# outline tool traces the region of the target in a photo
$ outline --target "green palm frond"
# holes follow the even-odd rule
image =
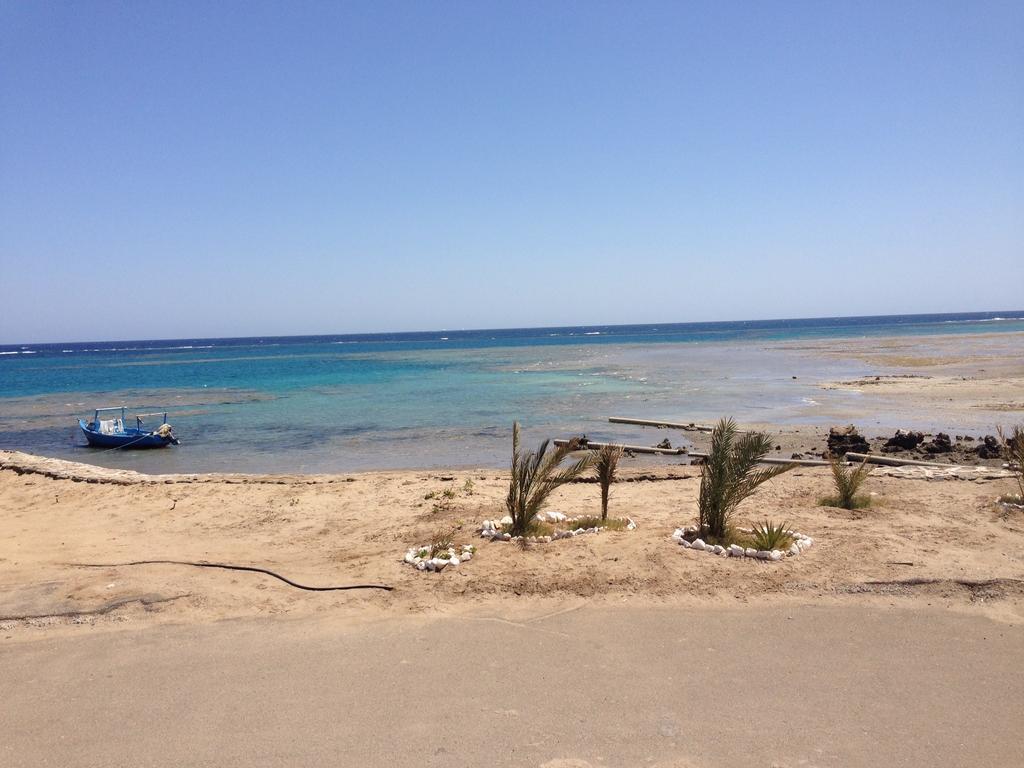
[[[752,545],[755,549],[768,551],[788,548],[792,540],[787,521],[777,525],[767,520],[762,523],[754,523],[751,539]]]
[[[511,533],[515,535],[524,535],[535,516],[542,508],[555,489],[579,476],[591,466],[593,459],[589,452],[567,467],[560,468],[565,459],[580,448],[578,442],[573,441],[549,451],[550,441],[545,439],[535,451],[524,451],[520,449],[520,426],[516,421],[513,426],[513,449],[509,489],[506,501],[506,508],[513,521]]]
[[[836,495],[825,500],[834,503],[829,505],[851,510],[860,507],[867,506],[867,498],[859,495],[860,487],[875,467],[865,460],[853,468],[847,468],[839,457],[830,456],[830,464]]]
[[[733,418],[724,418],[713,428],[710,453],[702,466],[701,483],[698,502],[699,510],[699,525],[702,531],[713,537],[725,537],[729,522],[737,506],[754,492],[758,486],[791,469],[796,465],[787,464],[758,469],[759,463],[771,449],[773,440],[769,434],[758,432],[751,432],[738,437],[738,430]]]
[[[618,462],[623,454],[622,446],[607,444],[596,452],[595,467],[601,491],[601,520],[607,520],[608,506],[611,486],[614,481]]]

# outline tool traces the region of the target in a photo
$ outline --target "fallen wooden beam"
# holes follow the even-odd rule
[[[849,452],[845,454],[846,460],[856,462],[865,461],[869,463],[888,466],[916,466],[938,468],[957,468],[963,466],[946,463],[904,459],[873,454],[865,454]]]
[[[611,423],[636,425],[663,428],[677,429],[685,431],[711,432],[714,427],[703,425],[699,425],[691,423],[687,424],[665,421],[619,417],[609,417],[608,421]]]
[[[672,448],[668,449],[645,446],[626,445],[615,443],[610,444],[606,443],[592,441],[588,441],[582,450],[592,449],[598,450],[608,445],[617,445],[626,451],[635,453],[654,454],[677,455],[687,455],[689,452],[684,448]],[[570,441],[563,439],[556,439],[554,442],[556,446],[561,446],[568,445]]]
[[[608,443],[592,441],[588,441],[586,446],[580,450],[599,450],[607,445],[617,445],[625,451],[642,454],[671,455],[684,455],[694,458],[706,459],[709,454],[705,452],[695,451],[690,451],[685,448],[673,448],[669,449],[646,446],[627,445],[616,443]],[[828,466],[830,462],[822,460],[796,459],[785,459],[778,457],[765,457],[758,463],[777,465],[818,466]],[[571,441],[564,439],[555,439],[553,443],[557,446],[567,445]]]
[[[816,467],[829,466],[830,462],[824,460],[814,459],[786,459],[775,457],[766,457],[759,460],[759,463],[766,464],[770,464],[785,465],[789,464],[799,466]]]
[[[829,462],[824,460],[810,459],[786,459],[779,457],[763,457],[757,463],[775,465],[789,465],[815,467],[824,466],[829,466]],[[691,451],[688,455],[692,457],[707,458],[709,454],[701,452]]]

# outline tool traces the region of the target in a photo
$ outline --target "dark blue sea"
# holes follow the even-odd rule
[[[529,438],[585,433],[593,438],[646,439],[630,428],[611,428],[608,415],[705,421],[727,413],[746,420],[779,424],[820,423],[821,381],[874,374],[882,369],[855,355],[843,356],[843,340],[897,337],[925,347],[939,337],[969,336],[968,345],[1024,329],[1024,310],[1002,312],[699,323],[450,331],[322,336],[76,342],[0,346],[0,447],[152,472],[204,471],[311,472],[377,468],[505,465],[512,420],[520,420]],[[93,407],[125,404],[134,413],[167,408],[182,446],[159,451],[101,452],[86,448],[76,426],[78,417],[91,417]]]

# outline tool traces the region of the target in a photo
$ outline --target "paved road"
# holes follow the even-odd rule
[[[720,609],[591,606],[530,621],[511,621],[478,611],[469,618],[406,617],[346,626],[336,618],[223,622],[210,625],[107,632],[89,631],[43,639],[24,633],[0,641],[0,764],[7,766],[544,766],[550,768],[597,766],[989,766],[1022,764],[1020,727],[1024,717],[1024,629],[937,608],[851,606]]]

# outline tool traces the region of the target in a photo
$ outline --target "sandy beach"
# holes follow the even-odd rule
[[[380,767],[415,758],[423,765],[592,766],[870,766],[879,764],[948,766],[1010,764],[1018,752],[1014,725],[1024,713],[1024,683],[1017,661],[1024,650],[1024,512],[996,507],[994,499],[1015,485],[996,468],[972,468],[972,479],[927,479],[925,470],[878,470],[868,481],[873,508],[851,512],[817,505],[830,486],[826,469],[797,469],[762,488],[742,509],[740,518],[782,517],[817,539],[811,551],[778,564],[712,557],[675,546],[668,534],[695,516],[699,469],[682,466],[627,471],[613,489],[612,514],[634,517],[640,527],[522,548],[475,537],[477,522],[500,511],[508,478],[502,471],[386,472],[329,477],[203,477],[177,482],[108,472],[117,482],[96,482],[96,468],[4,454],[0,482],[0,656],[9,684],[0,709],[1,752],[6,765],[305,765],[331,761]],[[478,545],[474,560],[439,573],[421,573],[400,561],[404,550],[445,526],[458,526],[457,542]],[[394,591],[304,592],[260,574],[165,565],[77,567],[163,558],[261,565],[308,585],[385,583]],[[597,486],[579,482],[559,489],[550,507],[572,513],[596,510]],[[456,493],[448,509],[436,510],[426,494],[450,488]],[[715,711],[728,725],[710,733],[702,724]],[[55,479],[36,472],[62,473],[85,480]]]
[[[636,599],[670,602],[714,600],[724,602],[869,599],[874,595],[935,598],[957,605],[974,605],[977,591],[999,597],[989,609],[1014,613],[1024,595],[1024,517],[997,508],[995,499],[1016,486],[998,471],[979,467],[976,480],[928,480],[912,471],[879,469],[868,479],[873,508],[854,512],[818,506],[831,485],[827,469],[801,468],[776,479],[740,508],[739,520],[782,519],[821,542],[813,552],[779,565],[705,558],[671,545],[671,530],[696,519],[699,468],[680,466],[625,472],[613,490],[611,514],[633,518],[637,531],[604,533],[527,548],[477,538],[480,522],[502,516],[507,474],[488,469],[447,474],[408,472],[366,473],[334,477],[231,477],[176,483],[144,480],[131,485],[60,480],[5,469],[0,476],[0,535],[3,541],[2,617],[92,612],[126,600],[124,607],[100,616],[55,620],[109,625],[332,611],[456,611],[490,600],[529,603],[537,598]],[[325,593],[313,597],[258,575],[210,571],[167,565],[85,568],[70,564],[110,564],[149,559],[206,560],[268,567],[305,584],[384,583],[395,587],[394,592]],[[478,545],[478,558],[439,574],[421,574],[401,561],[404,551],[448,527],[457,527],[455,543]],[[598,512],[598,488],[589,482],[558,489],[549,507],[574,515]],[[454,490],[449,508],[440,510],[425,495]],[[27,628],[8,618],[4,626],[22,633],[47,619],[29,620]]]

